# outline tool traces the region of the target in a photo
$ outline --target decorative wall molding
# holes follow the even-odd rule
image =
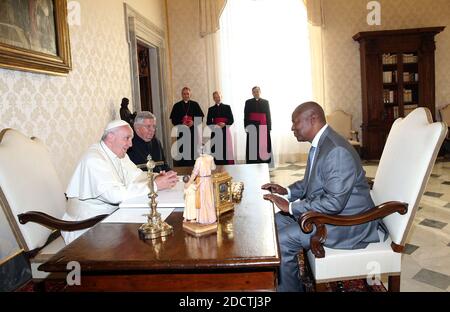
[[[129,48],[130,58],[130,67],[133,110],[140,111],[140,98],[139,73],[137,55],[137,41],[143,42],[150,49],[150,61],[152,92],[153,112],[157,118],[157,128],[162,129],[156,133],[157,137],[162,141],[168,161],[171,162],[170,151],[170,141],[168,135],[170,131],[167,108],[169,107],[167,90],[169,90],[168,78],[169,80],[166,46],[166,35],[164,31],[136,11],[129,5],[124,2],[125,21],[127,32],[127,40]]]

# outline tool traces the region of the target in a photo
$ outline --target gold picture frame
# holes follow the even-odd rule
[[[70,48],[69,32],[67,20],[67,0],[44,0],[39,2],[35,1],[7,1],[1,2],[0,11],[4,12],[0,17],[4,19],[0,21],[0,67],[8,69],[18,70],[57,75],[66,75],[72,68]]]
[[[213,179],[214,197],[217,216],[219,216],[225,213],[234,209],[234,205],[232,193],[232,177],[226,172],[221,172],[213,174]]]

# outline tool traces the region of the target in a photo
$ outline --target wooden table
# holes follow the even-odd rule
[[[243,181],[245,185],[242,201],[233,211],[221,216],[218,225],[218,232],[201,237],[196,237],[184,231],[182,227],[182,209],[177,209],[165,220],[175,228],[171,236],[142,242],[138,237],[139,224],[121,224],[99,223],[79,238],[59,252],[48,261],[39,267],[39,270],[55,273],[66,272],[66,264],[71,261],[79,261],[81,268],[81,285],[68,287],[67,290],[80,291],[237,291],[245,290],[254,291],[265,290],[274,291],[276,287],[277,272],[280,264],[280,259],[274,220],[274,209],[271,203],[262,199],[264,192],[259,187],[270,180],[267,164],[247,165],[223,166],[236,181]]]

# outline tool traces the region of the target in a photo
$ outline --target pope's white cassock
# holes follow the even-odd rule
[[[137,167],[129,158],[125,153],[125,158],[119,159],[102,141],[91,146],[82,158],[75,171],[68,186],[66,193],[69,200],[68,207],[63,219],[69,221],[78,221],[87,219],[102,214],[109,214],[118,208],[119,204],[126,199],[143,195],[148,194],[147,174]],[[89,229],[61,233],[67,245]]]

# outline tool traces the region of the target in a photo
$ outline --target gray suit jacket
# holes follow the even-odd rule
[[[307,163],[304,179],[289,186],[291,195],[289,199],[292,203],[292,211],[297,220],[302,213],[310,210],[332,215],[352,215],[361,213],[373,208],[374,204],[370,196],[370,191],[360,159],[354,148],[329,126],[321,135],[316,151],[312,169]],[[324,246],[342,249],[353,249],[364,248],[369,242],[379,242],[379,237],[377,231],[380,221],[373,221],[365,224],[353,226],[336,226],[326,225],[328,235]]]

